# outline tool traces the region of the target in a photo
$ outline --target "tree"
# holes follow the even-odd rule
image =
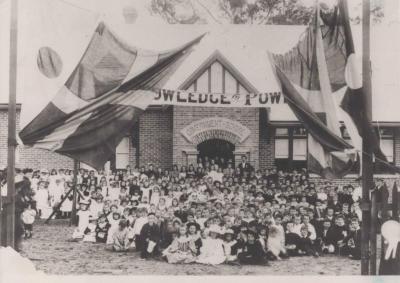
[[[371,2],[371,19],[372,23],[376,24],[381,22],[384,16],[383,2],[379,1],[376,0]],[[362,7],[361,3],[356,7],[357,12],[357,16],[355,16],[351,18],[351,22],[354,24],[361,24],[362,22],[362,18],[361,16],[362,12]]]
[[[150,12],[160,16],[170,24],[177,24],[175,23],[184,24],[192,24],[202,22],[204,22],[199,16],[191,0],[152,0],[150,6]]]
[[[248,23],[255,24],[307,24],[310,20],[312,16],[312,9],[303,5],[297,0],[223,0],[219,0],[219,5],[224,14],[230,21],[230,23],[237,24],[244,24]]]
[[[299,0],[151,0],[150,12],[160,16],[169,23],[174,24],[176,23],[183,24],[206,23],[215,22],[222,24],[267,24],[290,25],[305,25],[309,24],[313,16],[314,10],[314,6],[306,6]],[[383,17],[383,9],[382,0],[373,0],[371,6],[372,22],[379,23]],[[361,20],[360,4],[355,11],[357,15],[351,19],[354,24],[359,24]],[[327,5],[321,5],[327,7]]]

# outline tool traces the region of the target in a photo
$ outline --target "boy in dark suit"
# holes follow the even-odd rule
[[[143,226],[140,233],[140,240],[142,241],[141,246],[143,247],[141,251],[141,258],[146,259],[151,257],[155,257],[159,255],[159,243],[161,238],[161,234],[160,227],[156,223],[156,218],[154,213],[148,213],[148,222],[145,224]]]

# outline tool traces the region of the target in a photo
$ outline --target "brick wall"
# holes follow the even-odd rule
[[[396,166],[400,166],[400,128],[396,128],[394,132],[394,161]]]
[[[140,118],[139,121],[139,166],[141,166],[152,163],[156,166],[160,166],[163,168],[172,168],[172,142],[173,122],[172,124],[173,116],[173,107],[167,107],[169,108],[156,110],[150,109],[146,110]]]
[[[73,160],[69,158],[56,153],[53,153],[45,150],[30,148],[19,148],[18,146],[16,154],[16,168],[32,168],[36,169],[45,168],[68,168],[73,169]],[[6,107],[2,107],[0,110],[0,168],[6,167],[7,163],[7,147],[8,125],[8,113]],[[20,110],[18,107],[17,114],[17,134],[20,129],[19,119],[20,117]]]
[[[185,164],[186,161],[183,150],[194,146],[184,138],[180,132],[186,126],[193,122],[204,118],[215,117],[221,117],[237,121],[250,129],[251,133],[249,137],[240,145],[240,150],[250,151],[250,161],[255,167],[259,167],[259,110],[256,108],[218,108],[196,107],[174,106],[173,125],[174,132],[173,141],[173,160],[174,164]],[[239,145],[236,145],[236,149],[238,149]],[[193,147],[196,148],[197,144]]]
[[[275,157],[274,159],[275,154],[274,149],[275,151],[275,129],[271,126],[268,125],[268,119],[267,115],[269,115],[264,111],[260,111],[260,131],[259,139],[260,137],[259,146],[259,165],[260,169],[272,168],[275,167]]]

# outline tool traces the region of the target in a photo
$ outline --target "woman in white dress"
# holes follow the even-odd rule
[[[224,262],[226,258],[224,252],[223,244],[223,240],[218,238],[220,234],[220,228],[216,225],[212,225],[209,229],[209,237],[202,240],[202,246],[200,250],[200,254],[195,262],[199,263],[212,265],[216,265],[220,264]]]

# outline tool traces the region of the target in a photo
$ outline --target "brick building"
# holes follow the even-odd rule
[[[142,166],[150,163],[163,168],[171,168],[173,164],[188,165],[196,162],[198,158],[219,156],[236,162],[245,154],[255,168],[263,168],[276,167],[285,169],[305,167],[307,162],[307,134],[285,103],[270,104],[265,108],[229,108],[215,107],[151,105],[133,126],[116,150],[116,155],[110,159],[111,167],[120,168]],[[166,85],[166,89],[180,89],[197,92],[210,93],[235,93],[242,95],[268,90],[278,90],[279,86],[273,73],[264,47],[268,45],[268,50],[275,53],[283,53],[293,46],[305,27],[264,26],[260,27],[250,27],[237,26],[205,36],[194,51],[171,77]],[[374,100],[374,123],[381,137],[381,146],[390,162],[400,167],[400,117],[388,116],[380,102]],[[72,160],[63,156],[38,149],[19,148],[17,155],[17,167],[46,168],[72,167]],[[0,167],[6,166],[7,104],[0,104]],[[376,92],[380,95],[394,95],[398,88],[382,88],[381,81],[384,74],[375,77]],[[198,27],[187,26],[174,28],[168,32],[171,38],[179,38],[180,33],[189,34],[191,29],[198,31]],[[388,62],[378,62],[379,56],[375,51],[372,55],[373,63],[380,67]],[[376,173],[387,173],[377,166]],[[21,106],[19,105],[17,117],[19,122]],[[345,139],[349,138],[345,130],[342,135]],[[359,38],[355,37],[357,47],[360,42]],[[379,110],[386,115],[376,114]],[[283,35],[280,41],[275,40]]]

